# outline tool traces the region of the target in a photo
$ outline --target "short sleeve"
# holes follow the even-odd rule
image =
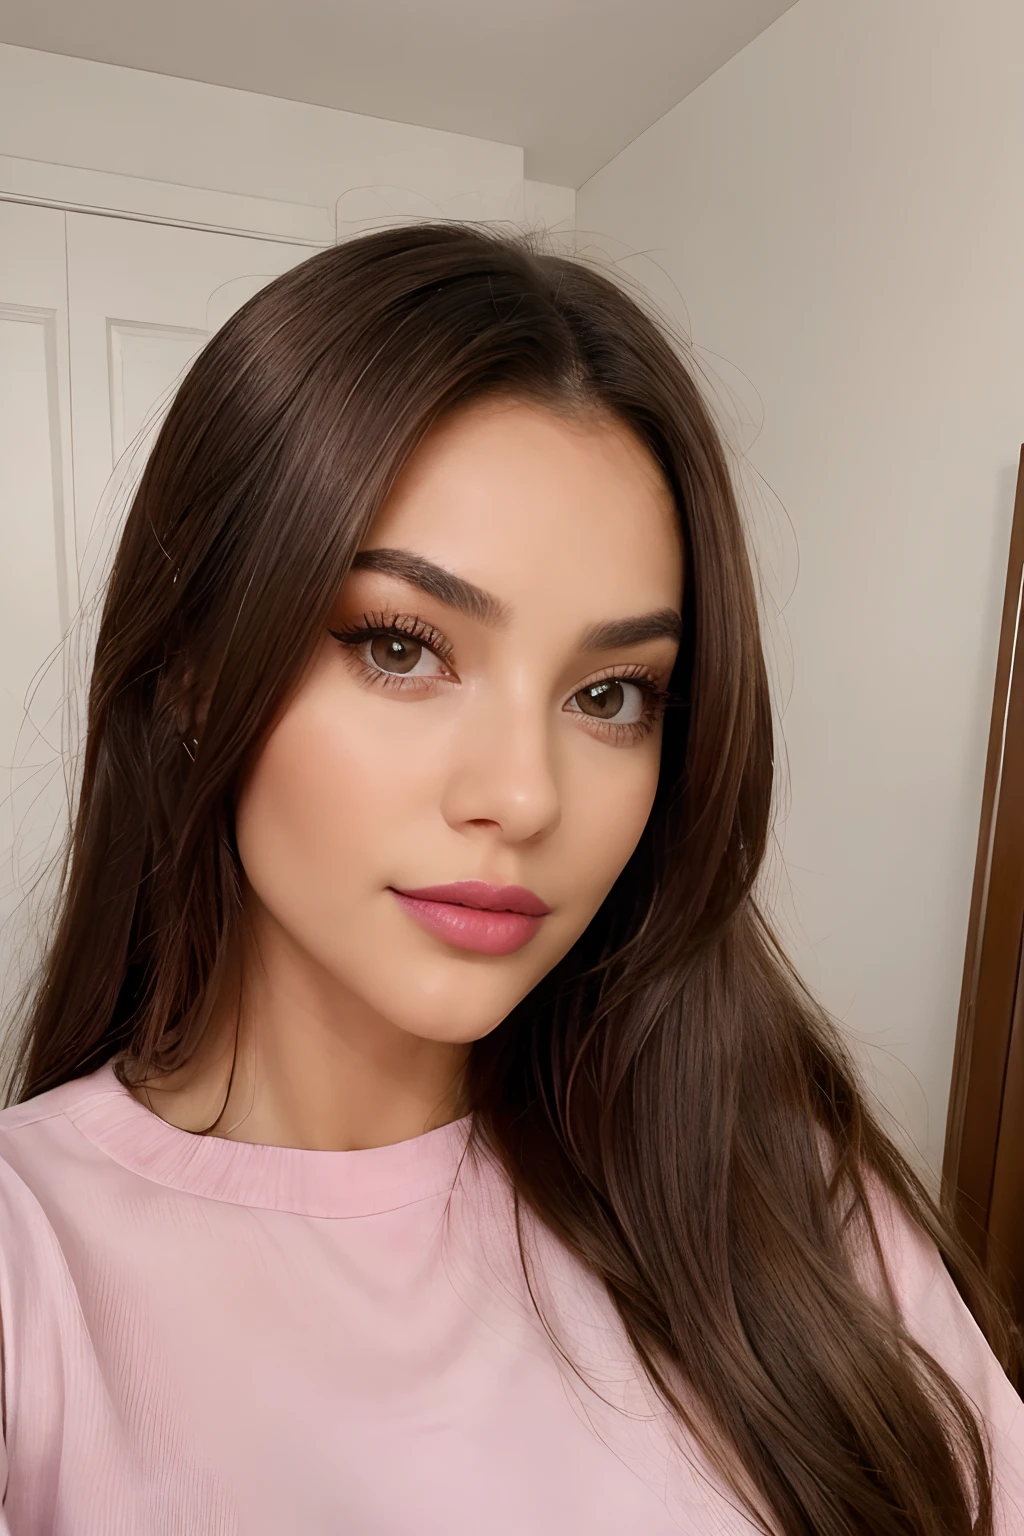
[[[953,1283],[936,1245],[904,1213],[890,1194],[872,1180],[869,1185],[872,1209],[887,1266],[907,1331],[951,1376],[978,1411],[991,1437],[995,1491],[995,1530],[998,1536],[1019,1536],[1024,1530],[1024,1404],[1002,1369],[978,1325]]]

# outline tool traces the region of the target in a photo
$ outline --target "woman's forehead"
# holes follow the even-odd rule
[[[682,572],[682,537],[675,500],[651,454],[627,427],[605,416],[567,418],[534,404],[487,401],[460,412],[436,427],[409,461],[363,542],[370,545],[416,549],[500,596],[503,588],[521,588],[525,580],[556,569],[573,586],[599,579],[605,585],[661,590],[669,601],[677,591]]]

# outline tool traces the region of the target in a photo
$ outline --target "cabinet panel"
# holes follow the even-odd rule
[[[58,847],[66,816],[62,739],[65,678],[62,642],[76,600],[73,516],[64,214],[56,210],[0,202],[0,1006],[8,1004],[28,973],[34,953],[29,894],[41,891],[40,878]]]

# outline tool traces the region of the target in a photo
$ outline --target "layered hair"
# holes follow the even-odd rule
[[[470,1054],[467,1085],[475,1135],[501,1158],[517,1197],[605,1285],[643,1369],[754,1520],[788,1536],[989,1536],[994,1494],[985,1427],[955,1383],[909,1335],[890,1292],[868,1293],[855,1272],[848,1227],[859,1220],[881,1258],[872,1187],[932,1240],[1005,1370],[1015,1369],[1019,1339],[1006,1311],[943,1211],[870,1111],[836,1026],[799,980],[754,892],[770,834],[774,732],[752,569],[722,440],[685,359],[660,325],[607,275],[520,238],[447,222],[379,231],[323,251],[265,286],[211,338],[180,386],[139,482],[108,583],[92,673],[82,774],[51,943],[27,1019],[16,1093],[24,1100],[115,1059],[126,1082],[181,1067],[193,1053],[241,932],[243,879],[232,824],[238,782],[312,653],[359,545],[411,452],[441,417],[488,394],[618,418],[646,445],[674,494],[685,551],[684,635],[672,684],[684,703],[665,718],[659,788],[641,841],[591,924],[564,958]],[[196,749],[183,750],[201,697],[208,705]]]

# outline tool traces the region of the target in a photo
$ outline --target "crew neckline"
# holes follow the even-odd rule
[[[473,1119],[472,1113],[413,1138],[375,1148],[341,1151],[324,1151],[250,1143],[186,1131],[170,1124],[137,1100],[115,1075],[112,1061],[63,1090],[73,1090],[61,1109],[82,1135],[126,1169],[160,1185],[194,1195],[255,1208],[323,1217],[344,1217],[381,1214],[451,1190],[457,1178]]]

